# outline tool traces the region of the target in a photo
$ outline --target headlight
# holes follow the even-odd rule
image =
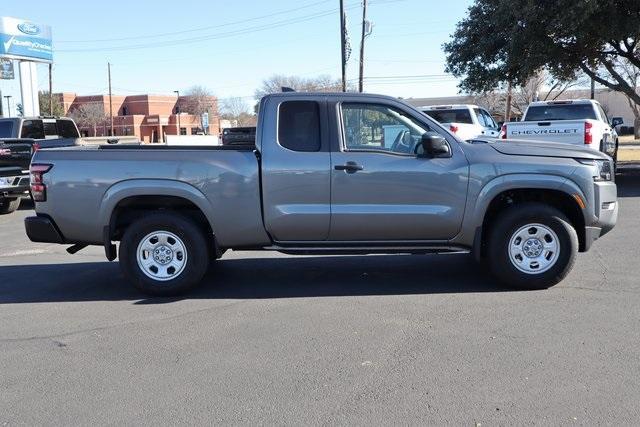
[[[12,184],[14,178],[12,177],[0,177],[0,186],[7,186]]]
[[[593,160],[579,159],[578,161],[583,164],[588,165],[593,165],[595,171],[593,177],[595,181],[611,181],[613,176],[612,167],[611,161],[607,160],[600,160],[602,159]]]

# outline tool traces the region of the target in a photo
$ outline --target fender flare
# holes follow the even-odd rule
[[[119,202],[127,198],[141,196],[170,196],[182,198],[192,203],[201,210],[215,235],[215,230],[213,222],[212,213],[213,209],[209,201],[200,190],[186,183],[173,180],[157,179],[128,179],[116,183],[107,189],[100,203],[99,212],[100,212],[99,223],[106,227],[110,227],[114,211]]]

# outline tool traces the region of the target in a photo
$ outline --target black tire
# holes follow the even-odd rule
[[[130,225],[126,230],[122,239],[119,250],[119,262],[124,275],[136,288],[145,293],[156,296],[170,296],[183,293],[198,285],[206,272],[210,262],[210,245],[206,238],[206,232],[190,220],[178,214],[164,213],[155,213],[146,216]],[[184,247],[186,261],[176,277],[163,280],[157,280],[147,275],[139,265],[137,255],[138,247],[144,238],[156,232],[168,232],[178,237]]]
[[[487,248],[488,260],[492,273],[502,282],[508,286],[519,289],[546,289],[558,283],[565,278],[574,265],[579,245],[576,231],[564,215],[557,209],[540,203],[528,202],[511,207],[499,215],[492,223],[492,227],[489,231],[489,236]],[[556,234],[559,246],[555,263],[550,266],[548,270],[537,273],[527,273],[518,269],[512,261],[509,252],[512,237],[519,230],[529,224],[540,224],[549,228]]]
[[[7,214],[9,214],[15,211],[19,208],[21,202],[21,198],[11,199],[5,199],[7,198],[0,200],[0,215]]]

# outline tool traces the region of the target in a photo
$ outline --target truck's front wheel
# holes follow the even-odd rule
[[[177,214],[157,213],[147,216],[131,224],[126,230],[122,239],[119,252],[119,261],[125,277],[144,293],[162,296],[175,295],[186,291],[199,284],[209,265],[210,255],[204,231],[188,219]]]
[[[488,248],[491,270],[501,281],[510,286],[523,289],[545,289],[558,283],[568,274],[574,264],[578,248],[577,233],[565,216],[555,208],[538,203],[525,203],[511,207],[494,220],[489,236]]]

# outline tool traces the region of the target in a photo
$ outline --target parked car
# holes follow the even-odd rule
[[[497,137],[499,133],[500,129],[488,111],[475,105],[464,104],[462,105],[446,105],[426,106],[420,108],[423,112],[446,127],[462,139],[469,140],[481,137]]]
[[[29,164],[33,153],[39,149],[72,146],[77,144],[79,137],[79,132],[73,120],[66,118],[32,117],[28,118],[19,117],[15,118],[0,118],[0,214],[10,213],[18,209],[22,198],[29,196]]]
[[[138,289],[151,294],[167,295],[186,291],[201,281],[211,261],[230,249],[271,250],[290,254],[439,253],[470,252],[504,282],[518,288],[545,288],[560,282],[571,270],[578,251],[587,251],[595,240],[613,228],[619,211],[610,157],[580,146],[525,142],[468,143],[458,138],[428,116],[395,98],[366,94],[281,93],[263,97],[254,146],[182,147],[159,145],[109,145],[37,151],[31,166],[31,189],[37,215],[25,218],[26,233],[32,241],[73,245],[67,250],[72,254],[88,245],[102,245],[109,261],[118,257],[124,274]],[[391,144],[383,135],[387,126],[399,126],[403,129]]]
[[[233,128],[226,128],[222,130],[222,135],[221,139],[223,145],[254,145],[256,137],[256,127],[235,127]]]
[[[515,139],[557,142],[583,146],[587,148],[605,153],[614,159],[614,164],[617,163],[618,137],[615,127],[623,123],[622,118],[618,117],[609,120],[599,101],[587,99],[579,99],[577,100],[561,100],[532,102],[527,108],[521,122],[511,122],[503,124],[500,134],[500,139]]]

